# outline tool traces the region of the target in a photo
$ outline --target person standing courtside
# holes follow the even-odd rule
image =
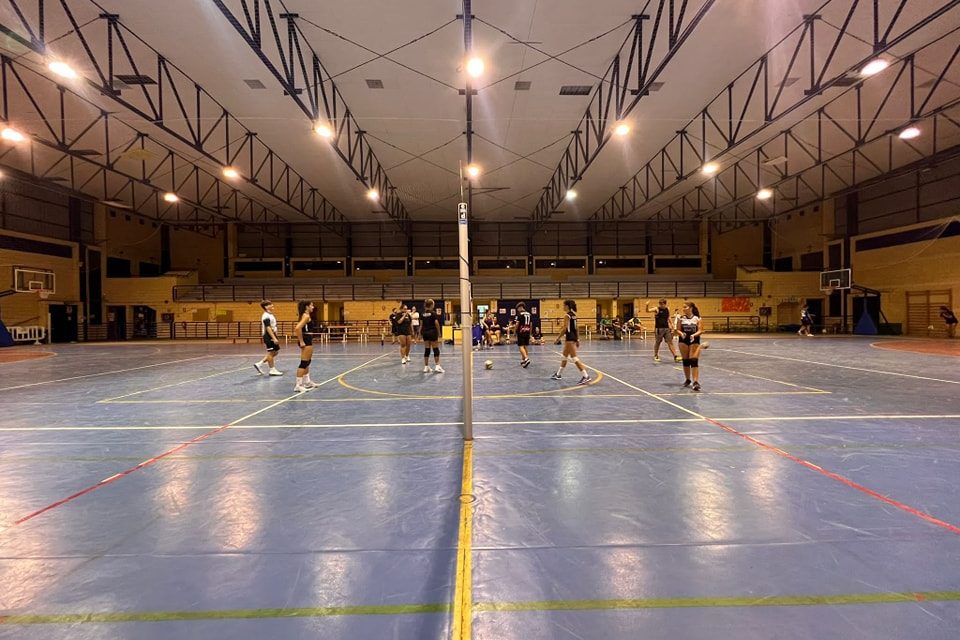
[[[409,356],[412,343],[412,319],[406,305],[401,305],[397,315],[397,335],[400,347],[401,363],[403,366],[409,362]]]
[[[298,313],[299,319],[294,330],[300,349],[300,361],[296,374],[296,383],[294,391],[299,393],[308,391],[319,386],[311,381],[309,370],[312,359],[313,348],[312,343],[313,338],[312,315],[315,308],[314,302],[303,300],[298,303]]]
[[[688,387],[692,384],[693,391],[701,391],[701,386],[699,380],[699,357],[701,349],[701,336],[704,331],[698,308],[693,302],[687,301],[683,305],[683,312],[679,317],[676,322],[674,331],[679,338],[679,346],[682,357],[683,369],[685,376],[683,387]]]
[[[266,354],[263,359],[254,365],[258,375],[263,375],[264,372],[261,366],[265,364],[269,367],[268,375],[273,376],[280,376],[284,374],[275,368],[275,358],[280,349],[279,340],[277,332],[277,320],[274,314],[274,304],[269,300],[264,300],[259,304],[263,310],[262,319],[262,338],[263,342],[266,347]]]
[[[654,362],[660,362],[659,352],[661,343],[665,341],[676,363],[682,360],[674,345],[673,336],[673,332],[670,321],[670,311],[666,299],[660,299],[657,308],[651,308],[650,301],[646,301],[646,308],[647,312],[655,312],[655,329]]]
[[[436,373],[445,373],[440,363],[440,351],[441,325],[439,313],[436,310],[435,300],[430,299],[425,299],[424,304],[422,334],[424,345],[424,364],[423,373],[430,373],[429,360],[431,349],[434,357],[435,367],[433,371]]]
[[[568,359],[572,359],[575,365],[582,375],[578,385],[585,385],[591,380],[585,366],[580,360],[577,353],[579,345],[579,337],[576,312],[577,306],[575,300],[564,300],[564,310],[565,314],[563,327],[555,342],[558,346],[563,341],[562,359],[558,371],[550,377],[556,380],[562,379],[562,374],[567,364]]]
[[[421,330],[421,316],[416,307],[417,306],[411,306],[410,313],[412,324],[412,338],[413,342],[419,341]]]

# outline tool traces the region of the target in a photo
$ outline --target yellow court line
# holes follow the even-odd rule
[[[590,387],[598,383],[604,376],[603,372],[598,372],[598,376],[585,385],[577,385],[559,389],[536,392],[511,394],[479,395],[473,395],[474,399],[491,399],[524,398],[542,396],[559,395],[569,392]],[[413,395],[373,390],[355,386],[346,382],[342,374],[338,379],[339,384],[348,389],[361,393],[384,396],[395,398],[424,400],[435,399],[462,399],[462,395]]]
[[[458,539],[457,546],[457,560],[451,640],[470,640],[472,629],[472,524],[473,510],[472,473],[473,441],[464,441]]]

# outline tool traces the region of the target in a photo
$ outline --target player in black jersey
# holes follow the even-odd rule
[[[410,360],[409,355],[412,343],[412,318],[406,305],[402,305],[397,314],[397,328],[401,359],[401,364],[407,364]]]
[[[956,331],[958,323],[958,319],[954,313],[949,307],[942,305],[940,308],[939,316],[943,319],[946,325],[947,333],[949,338],[956,338]]]
[[[311,315],[315,307],[311,301],[299,301],[298,306],[298,312],[299,320],[294,330],[301,352],[301,360],[296,372],[296,385],[294,391],[299,392],[305,392],[318,386],[310,380],[309,369],[313,353],[312,338]]]
[[[646,308],[647,312],[655,312],[655,331],[656,335],[654,349],[654,358],[655,362],[660,362],[659,352],[661,343],[665,341],[676,363],[681,362],[681,357],[677,352],[673,340],[674,335],[671,327],[669,306],[666,299],[660,299],[657,308],[651,308],[650,301],[646,301]]]
[[[521,357],[520,366],[526,369],[531,362],[529,358],[528,349],[531,339],[533,326],[531,313],[527,310],[524,302],[519,302],[516,307],[517,318],[516,325],[516,333],[517,343]]]
[[[563,371],[567,364],[568,358],[572,359],[582,376],[578,384],[583,385],[588,383],[590,379],[586,369],[577,356],[577,349],[579,345],[579,339],[577,323],[576,304],[575,300],[564,300],[565,315],[564,320],[564,326],[557,338],[555,344],[559,345],[563,342],[562,360],[558,371],[550,377],[554,379],[561,379]]]
[[[430,372],[429,361],[430,352],[433,352],[435,364],[434,373],[444,373],[444,369],[440,366],[440,347],[441,325],[440,318],[435,307],[435,301],[431,299],[424,300],[424,312],[420,315],[421,323],[421,335],[424,345],[424,365],[423,372],[426,373]]]
[[[801,327],[797,335],[804,335],[808,337],[813,337],[812,328],[813,323],[812,318],[812,314],[809,312],[808,305],[804,304],[801,308],[800,313]]]
[[[683,311],[676,321],[674,332],[679,338],[679,345],[685,377],[684,387],[688,387],[692,383],[694,391],[700,391],[701,387],[699,381],[699,356],[701,348],[701,336],[703,332],[703,327],[697,306],[693,303],[688,301],[683,303]]]

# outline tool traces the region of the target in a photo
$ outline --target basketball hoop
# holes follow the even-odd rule
[[[51,294],[52,293],[48,290],[38,289],[37,292],[41,300],[45,300],[49,298]]]

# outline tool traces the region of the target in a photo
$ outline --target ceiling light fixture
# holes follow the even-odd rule
[[[908,140],[915,139],[921,135],[921,130],[917,127],[911,126],[902,130],[898,135],[899,139]]]
[[[719,171],[720,167],[718,163],[714,162],[708,162],[702,166],[701,170],[703,174],[708,175],[714,175]]]
[[[485,68],[484,61],[478,57],[471,57],[466,64],[466,71],[471,77],[478,78],[483,75]]]
[[[0,133],[0,138],[7,141],[17,143],[24,141],[26,138],[22,133],[10,127],[4,127]]]
[[[627,123],[618,123],[614,129],[614,133],[618,136],[623,137],[630,133],[631,129]]]
[[[69,79],[75,79],[79,77],[76,71],[67,63],[60,61],[51,61],[48,65],[48,69],[57,75]]]
[[[235,179],[241,176],[240,175],[239,171],[235,168],[231,166],[227,166],[222,169],[222,175],[229,179]]]
[[[881,58],[877,58],[866,64],[860,71],[860,75],[864,77],[868,77],[876,74],[884,70],[889,66],[889,62]]]
[[[321,122],[317,122],[314,127],[314,132],[321,137],[325,139],[331,139],[333,136],[333,131],[329,125],[325,123]]]
[[[773,197],[773,191],[767,188],[763,188],[758,191],[756,195],[757,199],[762,200],[767,200]]]
[[[369,189],[366,194],[367,198],[373,201],[377,201],[379,198],[379,194],[377,190],[375,189]]]
[[[469,164],[466,168],[467,175],[471,178],[476,178],[480,175],[481,171],[480,167],[475,164]]]
[[[175,193],[171,192],[166,192],[163,196],[164,201],[171,203],[175,203],[179,201],[179,197]]]
[[[566,192],[565,197],[566,201],[571,201],[575,200],[577,196],[577,192],[575,190],[571,189]]]

